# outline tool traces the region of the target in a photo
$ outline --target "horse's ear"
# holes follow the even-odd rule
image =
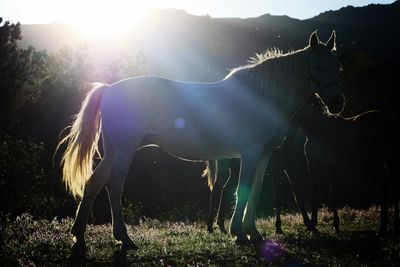
[[[317,46],[319,43],[319,39],[317,35],[317,31],[314,31],[311,35],[309,39],[309,44],[311,48],[313,48],[317,47]]]
[[[333,30],[331,35],[328,41],[327,41],[326,45],[328,48],[328,49],[332,51],[336,49],[336,35],[335,30]]]

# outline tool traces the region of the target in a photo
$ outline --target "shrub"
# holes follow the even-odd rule
[[[50,184],[43,170],[39,164],[40,158],[43,152],[43,144],[35,142],[31,140],[14,139],[7,135],[0,137],[0,215],[3,219],[7,213],[14,217],[22,213],[28,212],[36,216],[51,215],[57,205],[57,201],[53,198]]]

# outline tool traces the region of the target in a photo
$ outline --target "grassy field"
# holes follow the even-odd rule
[[[162,222],[155,220],[144,220],[135,226],[128,226],[129,232],[140,249],[126,254],[120,252],[117,245],[111,236],[111,225],[89,226],[86,237],[88,248],[85,258],[78,260],[70,257],[71,238],[68,232],[73,219],[53,220],[35,220],[29,215],[20,216],[16,220],[3,223],[1,230],[1,239],[0,266],[64,266],[83,263],[87,266],[266,266],[270,265],[293,266],[400,266],[400,237],[393,237],[390,233],[382,237],[376,234],[379,224],[379,210],[375,208],[359,211],[346,208],[340,211],[342,232],[336,235],[331,226],[331,215],[324,209],[320,214],[319,229],[321,234],[315,235],[305,231],[299,214],[286,214],[283,218],[284,235],[274,235],[274,225],[272,217],[257,220],[258,227],[266,237],[264,244],[258,249],[251,245],[237,246],[231,238],[216,231],[213,235],[208,234],[204,222]]]

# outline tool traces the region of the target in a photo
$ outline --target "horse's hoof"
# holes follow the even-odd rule
[[[70,264],[70,266],[84,266],[84,265],[86,258],[86,251],[87,249],[85,244],[83,243],[85,242],[76,242],[72,245],[71,249],[71,253],[69,258]]]
[[[249,239],[251,240],[249,241],[257,247],[264,242],[264,238],[260,235],[261,236],[257,236],[256,238]]]
[[[125,252],[131,250],[136,250],[139,248],[136,245],[133,241],[129,239],[128,241],[122,242],[121,247],[121,251]]]
[[[213,227],[208,227],[207,230],[209,234],[212,234],[213,232]]]
[[[71,250],[71,252],[73,256],[82,256],[86,253],[87,247],[85,241],[78,240],[72,245]]]
[[[221,232],[221,233],[226,234],[228,234],[227,229],[226,231],[225,227],[219,227]]]
[[[84,234],[84,228],[80,227],[78,223],[74,223],[71,227],[70,230],[70,234],[76,238],[77,239],[83,238]]]
[[[387,233],[386,230],[381,230],[383,229],[379,230],[378,235],[378,237],[382,237],[386,236]]]
[[[252,243],[246,238],[239,238],[237,237],[235,241],[235,244],[241,246],[249,245]]]
[[[318,223],[319,222],[315,219],[311,219],[313,220],[310,220],[310,223],[308,227],[312,228],[316,228]]]
[[[311,232],[313,235],[318,236],[319,236],[320,232],[319,231],[315,226],[314,228],[308,229],[307,230]]]
[[[238,235],[239,231],[236,230],[231,228],[229,233],[231,237],[239,236]]]

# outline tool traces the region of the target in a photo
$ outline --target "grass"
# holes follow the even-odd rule
[[[208,235],[204,222],[185,223],[181,222],[163,222],[148,219],[135,226],[128,225],[128,232],[140,249],[123,255],[119,250],[118,246],[111,236],[111,225],[88,225],[86,237],[88,248],[84,262],[88,266],[251,266],[266,266],[270,265],[293,266],[400,266],[400,239],[389,234],[381,237],[376,234],[379,224],[379,209],[373,208],[361,211],[346,208],[339,211],[342,222],[340,234],[335,234],[331,226],[332,216],[324,209],[319,214],[319,226],[320,234],[315,235],[305,231],[300,215],[289,213],[283,216],[283,225],[284,235],[274,235],[274,218],[265,218],[257,220],[258,229],[267,237],[263,247],[258,249],[251,245],[237,246],[231,238],[218,232]],[[65,266],[78,263],[69,258],[72,240],[68,232],[73,219],[35,220],[29,215],[25,214],[12,221],[8,220],[2,224],[1,237],[0,266]]]

